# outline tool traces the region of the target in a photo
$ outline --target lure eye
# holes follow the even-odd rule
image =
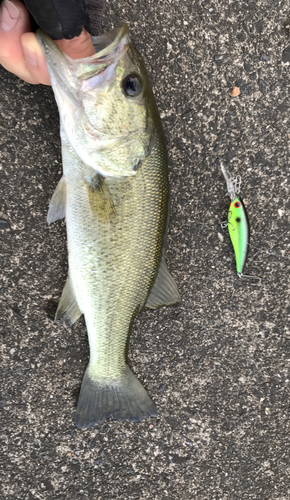
[[[123,87],[126,95],[130,97],[134,97],[138,95],[141,89],[141,83],[138,77],[134,74],[129,74],[123,81]]]
[[[234,205],[234,207],[239,208],[241,205],[241,203],[239,202],[235,202]]]

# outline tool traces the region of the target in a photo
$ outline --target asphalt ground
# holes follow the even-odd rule
[[[1,408],[0,500],[69,499],[113,500],[117,499],[290,500],[289,373],[290,349],[289,320],[289,211],[290,1],[186,1],[182,0],[138,1],[108,1],[103,26],[105,32],[125,20],[148,68],[168,141],[171,189],[171,217],[168,242],[168,265],[180,288],[182,300],[178,307],[142,312],[136,319],[130,341],[129,358],[132,368],[157,405],[159,416],[136,423],[109,421],[92,430],[77,430],[73,423],[74,407],[90,351],[83,319],[71,327],[53,322],[52,318],[66,278],[67,270],[66,234],[64,221],[46,225],[48,202],[61,175],[61,164],[58,113],[50,87],[30,86],[0,68],[0,134],[1,342]],[[242,175],[241,192],[250,220],[251,238],[245,274],[258,276],[261,280],[237,279],[233,251],[227,231],[219,223],[226,219],[229,201],[218,160],[222,159],[233,175]],[[231,97],[233,86],[240,87],[240,96]]]

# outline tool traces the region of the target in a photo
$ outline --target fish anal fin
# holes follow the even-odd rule
[[[65,217],[66,209],[66,183],[65,178],[63,175],[57,186],[54,192],[49,204],[49,208],[47,216],[47,223],[51,223],[57,220]]]
[[[159,270],[152,288],[146,302],[145,306],[152,309],[156,309],[163,306],[167,306],[175,304],[180,301],[180,295],[176,284],[169,272],[163,255],[160,263]]]
[[[65,284],[58,306],[55,317],[56,321],[63,317],[67,322],[71,325],[80,317],[82,313],[77,303],[71,282],[70,278],[68,277]]]

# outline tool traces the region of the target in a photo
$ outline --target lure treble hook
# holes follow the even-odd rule
[[[241,185],[241,177],[239,174],[236,178],[232,178],[222,162],[221,163],[221,169],[227,184],[228,193],[232,201],[236,198],[236,194],[239,194]]]

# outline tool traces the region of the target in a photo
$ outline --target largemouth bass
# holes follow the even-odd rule
[[[57,309],[56,320],[63,316],[72,324],[84,313],[90,347],[90,359],[83,380],[75,414],[75,425],[82,428],[98,425],[109,417],[121,420],[137,421],[158,414],[155,405],[126,363],[126,348],[134,317],[145,306],[152,308],[173,304],[179,301],[178,288],[167,270],[164,253],[168,215],[169,194],[166,145],[160,119],[143,60],[130,40],[127,25],[119,29],[92,39],[97,53],[89,58],[74,60],[65,55],[43,31],[38,32],[38,38],[46,55],[52,86],[60,113],[63,168],[63,176],[51,200],[48,213],[48,223],[66,216],[69,269],[68,277]]]

